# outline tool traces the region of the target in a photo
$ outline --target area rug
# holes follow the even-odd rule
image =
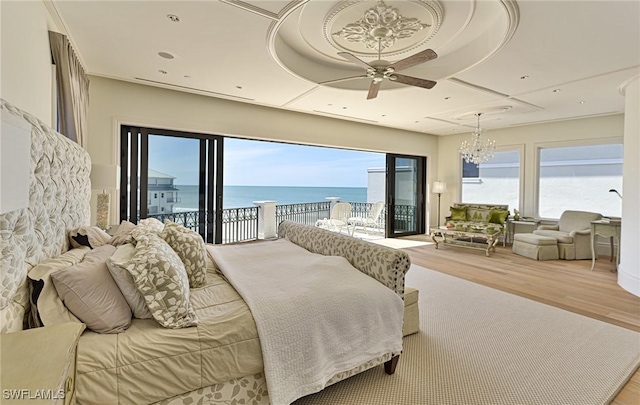
[[[640,334],[626,329],[413,265],[407,275],[406,284],[419,289],[420,332],[404,338],[404,349],[395,374],[388,377],[380,366],[329,387],[319,393],[299,399],[294,405],[395,405],[534,404],[591,405],[608,404],[640,365]]]

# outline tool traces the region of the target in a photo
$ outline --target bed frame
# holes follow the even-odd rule
[[[0,107],[11,114],[24,120],[32,126],[31,137],[31,165],[29,195],[29,207],[0,215],[0,267],[2,276],[0,295],[0,333],[14,332],[28,327],[30,309],[27,273],[33,266],[46,259],[55,257],[69,249],[66,231],[90,223],[90,177],[91,163],[88,153],[76,143],[54,131],[34,116],[21,110],[2,99]]]
[[[91,189],[90,180],[91,162],[88,153],[77,144],[51,129],[37,118],[1,99],[1,108],[31,124],[31,162],[29,207],[0,215],[0,266],[2,277],[0,296],[0,333],[15,332],[35,325],[30,319],[30,305],[27,272],[43,260],[58,256],[69,249],[69,244],[66,236],[68,231],[90,223],[90,207]],[[290,222],[286,222],[279,225],[279,235],[315,253],[344,256],[355,267],[379,281],[397,293],[400,297],[404,297],[404,276],[410,265],[408,254],[400,251],[372,244],[324,230]],[[210,404],[227,404],[235,400],[244,399],[244,404],[269,404],[264,375],[260,373],[202,388],[157,402],[157,404],[192,404],[202,400]],[[385,371],[390,374],[394,372],[399,353],[389,353],[351,370],[334,376],[326,385],[330,385],[385,362]]]

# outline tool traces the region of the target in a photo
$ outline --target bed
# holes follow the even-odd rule
[[[79,339],[77,349],[75,395],[78,404],[135,403],[180,404],[205,403],[287,404],[302,396],[384,363],[387,374],[392,374],[402,349],[402,317],[405,274],[410,264],[406,253],[302,224],[283,222],[279,227],[279,240],[236,245],[207,246],[204,285],[189,289],[189,306],[197,321],[180,328],[165,328],[155,319],[133,319],[122,333],[99,333],[87,329]],[[86,152],[27,113],[2,100],[2,108],[32,124],[30,208],[0,215],[2,280],[0,311],[3,334],[42,324],[79,321],[73,314],[37,312],[30,303],[29,278],[40,273],[51,273],[52,262],[62,267],[79,266],[97,259],[114,261],[116,247],[70,248],[68,231],[89,225],[90,160]]]

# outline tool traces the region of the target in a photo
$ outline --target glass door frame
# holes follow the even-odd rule
[[[199,183],[198,232],[207,243],[222,243],[223,186],[224,148],[224,137],[222,136],[178,131],[163,129],[121,125],[120,138],[120,163],[121,167],[120,186],[120,221],[127,220],[133,223],[138,223],[138,213],[140,218],[146,218],[148,214],[147,210],[148,196],[147,188],[148,182],[148,149],[149,135],[153,135],[188,138],[199,140]],[[131,193],[126,190],[139,190],[139,202],[137,192]],[[138,174],[138,166],[141,172]]]
[[[426,157],[400,154],[392,154],[388,153],[386,156],[386,188],[385,192],[387,199],[386,203],[387,207],[386,224],[386,237],[390,238],[413,235],[424,234],[426,231],[426,224],[425,220],[426,206],[425,192],[426,188]],[[400,232],[396,231],[395,216],[396,207],[395,203],[397,196],[395,192],[396,188],[396,164],[398,159],[410,159],[416,161],[416,193],[414,197],[416,202],[416,210],[413,231]]]

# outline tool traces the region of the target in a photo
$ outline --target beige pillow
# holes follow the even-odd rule
[[[69,241],[72,248],[76,248],[82,246],[87,246],[92,249],[96,248],[109,243],[111,239],[111,236],[101,229],[95,226],[82,226],[68,232]]]
[[[132,243],[133,239],[130,236],[130,232],[136,228],[136,225],[128,221],[124,220],[117,228],[110,242],[110,244],[117,247],[124,244],[128,243]]]
[[[59,297],[51,279],[51,273],[63,269],[81,262],[85,255],[90,251],[90,247],[83,247],[72,249],[57,257],[44,260],[29,271],[28,276],[30,287],[31,317],[30,324],[35,327],[54,325],[67,322],[80,322],[65,306]]]
[[[184,265],[188,278],[190,287],[195,288],[201,287],[205,285],[206,271],[206,261],[207,255],[204,241],[198,233],[183,226],[165,219],[164,230],[160,235],[178,255]]]
[[[155,218],[151,217],[152,218],[146,218],[139,221],[138,228],[146,231],[154,233],[159,234],[163,231],[164,225],[162,222]]]
[[[137,233],[133,236],[137,239],[134,256],[125,267],[131,274],[138,289],[143,296],[155,320],[163,326],[169,328],[179,328],[197,325],[198,321],[189,299],[189,284],[187,274],[179,257],[164,240],[154,233]]]
[[[132,311],[110,273],[106,264],[108,257],[117,249],[112,245],[104,245],[87,254],[83,262],[52,273],[51,277],[58,294],[68,309],[90,329],[98,333],[120,333],[125,331],[131,324]]]
[[[113,255],[107,261],[107,266],[110,273],[132,311],[134,317],[140,319],[148,319],[153,317],[149,310],[143,297],[138,290],[131,275],[126,267],[133,257],[136,248],[131,244],[125,244],[118,247]]]

